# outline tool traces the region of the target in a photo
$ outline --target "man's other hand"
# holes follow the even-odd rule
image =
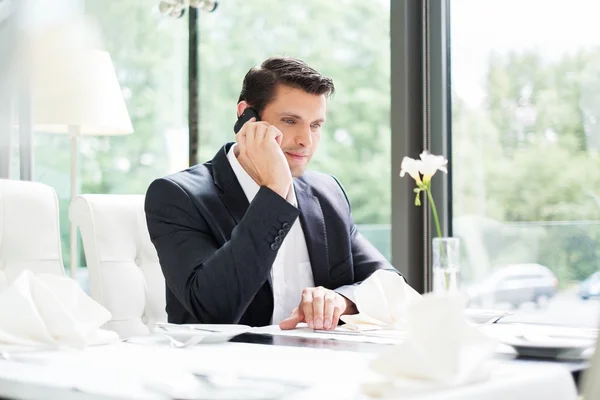
[[[353,314],[357,312],[354,303],[334,291],[320,287],[314,288],[305,288],[302,293],[301,301],[299,305],[288,318],[282,321],[279,325],[282,330],[290,330],[295,328],[300,322],[306,322],[311,329],[326,330],[332,330],[336,328],[339,322],[340,316],[346,314]]]

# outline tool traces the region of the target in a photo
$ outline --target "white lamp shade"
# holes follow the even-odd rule
[[[105,51],[81,48],[51,54],[41,51],[34,55],[31,74],[31,84],[33,119],[36,131],[58,133],[67,133],[75,131],[81,135],[122,135],[134,132],[116,74],[109,54]]]

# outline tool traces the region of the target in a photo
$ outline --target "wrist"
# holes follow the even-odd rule
[[[286,199],[289,190],[289,186],[285,188],[279,185],[270,184],[266,184],[265,186],[282,197],[282,198]]]
[[[345,302],[346,306],[344,311],[341,315],[350,315],[357,314],[358,312],[356,305],[350,300],[344,296],[340,295],[343,299]]]

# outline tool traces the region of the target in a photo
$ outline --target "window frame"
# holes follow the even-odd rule
[[[449,174],[438,174],[432,182],[432,195],[436,205],[444,236],[452,236],[452,189],[451,130],[450,51],[449,0],[438,1],[423,0],[399,2],[390,1],[391,81],[392,211],[392,263],[406,278],[409,284],[421,293],[432,291],[431,243],[434,230],[430,207],[426,201],[420,208],[414,205],[414,183],[409,179],[400,179],[398,175],[403,156],[417,157],[425,148],[435,155],[444,155],[449,161]]]

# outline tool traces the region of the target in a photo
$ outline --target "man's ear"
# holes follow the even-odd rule
[[[246,101],[242,101],[237,104],[237,113],[238,119],[247,107],[248,109],[250,106]]]

